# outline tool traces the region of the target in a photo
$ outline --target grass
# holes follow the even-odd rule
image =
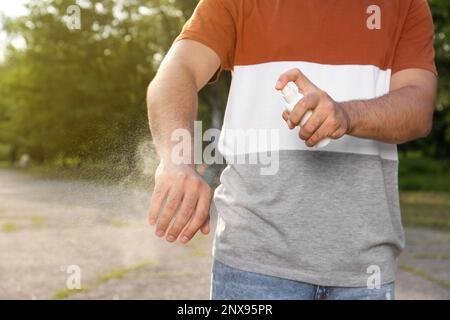
[[[30,216],[2,216],[0,212],[0,220],[4,220],[8,221],[2,224],[1,230],[4,232],[13,232],[21,230],[27,226],[26,222],[30,221],[32,229],[33,228],[39,228],[43,226],[45,221],[44,217],[36,215]]]
[[[433,174],[419,173],[415,173],[408,176],[399,177],[399,185],[401,190],[416,191],[431,191],[450,192],[450,176],[447,174]]]
[[[129,226],[129,222],[125,221],[118,220],[115,220],[111,221],[111,226],[118,228],[122,228],[127,227]]]
[[[38,227],[43,225],[45,219],[43,218],[45,217],[39,216],[32,216],[30,220],[31,220],[31,222],[34,227]]]
[[[121,279],[125,277],[128,273],[141,269],[150,265],[154,263],[153,261],[145,261],[140,263],[130,266],[119,268],[115,270],[109,272],[101,276],[97,282],[98,284],[102,284],[115,279]]]
[[[416,267],[409,265],[401,265],[399,266],[400,270],[410,273],[425,279],[445,289],[450,290],[450,283],[442,280],[438,279],[425,271]]]
[[[441,245],[450,244],[450,237],[446,239],[432,240],[425,242],[425,246],[436,245]]]
[[[152,272],[148,272],[140,274],[139,276],[133,277],[133,279],[144,279],[151,278],[160,279],[166,278],[183,277],[190,276],[194,275],[190,272],[183,271],[181,272],[176,272],[158,271],[154,271]]]
[[[450,231],[450,193],[440,192],[413,192],[403,191],[401,194],[402,219],[405,226],[410,227],[420,227],[440,230],[445,231]]]
[[[129,266],[121,267],[101,275],[93,282],[84,286],[80,289],[69,289],[65,288],[60,290],[53,295],[51,299],[57,300],[61,300],[66,299],[76,294],[89,291],[101,285],[113,280],[123,279],[130,273],[144,268],[151,265],[155,264],[155,261],[147,260],[140,263]]]
[[[200,247],[195,246],[197,247],[192,248],[192,254],[197,257],[204,257],[209,256],[209,253],[202,248]]]
[[[421,253],[413,256],[414,258],[418,259],[422,259],[439,260],[450,260],[450,254],[444,253],[437,253],[429,254]]]
[[[9,233],[21,230],[20,229],[20,227],[16,224],[9,222],[2,224],[2,231],[8,233]]]
[[[196,257],[205,257],[209,255],[210,253],[205,250],[205,242],[207,241],[207,237],[206,237],[201,234],[199,234],[188,244],[188,248],[190,248],[191,252],[192,255]]]
[[[68,298],[73,295],[80,293],[85,292],[89,290],[88,288],[74,289],[69,289],[66,288],[62,289],[52,296],[52,299],[55,300],[63,300]]]

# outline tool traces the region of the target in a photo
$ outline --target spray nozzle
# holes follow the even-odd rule
[[[298,102],[298,101],[302,96],[299,92],[298,88],[297,87],[294,82],[289,82],[289,83],[285,85],[285,86],[281,91],[283,97],[286,102],[286,103],[291,104]]]
[[[303,95],[299,91],[297,85],[292,81],[287,83],[281,91],[282,96],[285,101],[285,109],[290,112],[291,112],[299,100],[303,98]],[[303,117],[300,122],[300,127],[304,126],[309,119],[313,113],[311,110],[308,110]],[[330,138],[325,138],[318,143],[315,147],[324,147],[330,143]]]

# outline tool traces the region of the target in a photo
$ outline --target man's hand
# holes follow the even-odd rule
[[[291,81],[297,85],[300,91],[305,96],[297,104],[291,112],[286,111],[282,113],[283,118],[287,123],[290,129],[293,129],[300,124],[303,117],[308,110],[314,111],[308,122],[300,128],[299,137],[306,142],[307,147],[312,147],[322,140],[326,138],[338,139],[351,131],[350,119],[347,113],[341,105],[333,100],[328,94],[317,87],[298,69],[293,69],[280,76],[276,86],[276,90],[281,90]]]
[[[300,138],[306,141],[307,146],[313,146],[326,137],[337,139],[345,134],[364,139],[371,139],[392,144],[399,144],[425,137],[431,132],[432,122],[437,90],[437,76],[432,72],[422,69],[404,69],[392,75],[389,93],[373,99],[345,101],[337,103],[326,93],[318,88],[298,69],[293,69],[280,76],[276,86],[276,90],[281,90],[290,81],[295,82],[304,96],[295,107],[292,112],[284,112],[283,117],[291,129],[299,124],[307,110],[312,110],[313,114],[300,131]]]
[[[212,194],[212,190],[209,186],[195,170],[193,166],[183,165],[176,165],[160,163],[155,175],[155,187],[152,196],[149,214],[149,223],[156,226],[156,235],[160,237],[166,236],[166,240],[173,243],[181,233],[180,240],[183,243],[187,243],[196,233],[200,229],[204,235],[209,234],[209,211]]]
[[[172,140],[172,133],[178,129],[188,129],[193,137],[193,123],[197,116],[198,100],[198,92],[218,70],[220,66],[220,58],[213,50],[198,42],[190,40],[180,40],[174,44],[165,58],[148,89],[147,98],[150,125],[155,146],[162,161],[155,174],[155,187],[152,197],[149,213],[149,223],[156,226],[156,234],[161,237],[166,236],[167,241],[174,242],[179,236],[181,243],[187,243],[199,229],[205,234],[209,233],[209,212],[212,190],[190,165],[175,165],[170,161],[173,148],[178,142]]]

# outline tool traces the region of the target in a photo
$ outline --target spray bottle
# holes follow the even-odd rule
[[[293,82],[289,82],[281,91],[282,96],[285,102],[285,108],[289,113],[293,110],[295,106],[304,96],[298,91],[298,87]],[[331,138],[325,138],[316,144],[315,147],[321,148],[327,146],[331,142]],[[311,116],[313,112],[310,110],[308,110],[303,117],[300,122],[300,127],[306,124],[306,123]]]

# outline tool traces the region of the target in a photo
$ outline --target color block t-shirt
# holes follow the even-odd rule
[[[282,118],[282,99],[274,88],[277,78],[289,69],[298,68],[314,83],[337,101],[375,98],[388,93],[392,74],[408,68],[421,68],[436,74],[433,44],[433,24],[427,0],[202,0],[176,40],[187,39],[198,41],[215,51],[221,60],[221,70],[232,70],[232,81],[220,141],[220,150],[227,160],[265,154],[276,155],[278,170],[273,174],[262,174],[263,162],[231,161],[221,175],[221,184],[216,190],[214,200],[219,216],[215,237],[214,258],[235,268],[321,285],[364,287],[375,269],[380,271],[381,284],[394,281],[396,258],[405,244],[400,214],[397,178],[398,157],[396,145],[349,136],[333,141],[325,148],[308,148],[298,136],[298,129],[290,131]],[[276,132],[276,141],[269,141],[270,132]]]

